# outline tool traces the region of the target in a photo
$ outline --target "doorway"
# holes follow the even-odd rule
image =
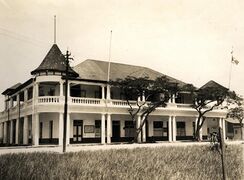
[[[74,120],[73,125],[73,141],[74,143],[78,143],[82,142],[83,130],[83,120]]]
[[[120,121],[112,121],[112,141],[115,142],[119,142],[120,140]]]

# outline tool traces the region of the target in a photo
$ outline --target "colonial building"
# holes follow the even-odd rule
[[[3,144],[14,145],[23,145],[57,144],[62,145],[63,140],[64,92],[65,58],[56,44],[54,44],[38,68],[31,72],[32,78],[21,84],[17,84],[7,89],[2,93],[5,97],[5,110],[0,113],[0,137]],[[107,83],[107,74],[108,62],[93,60],[86,60],[73,68],[69,67],[68,96],[67,137],[66,144],[81,143],[101,143],[122,142],[132,140],[134,132],[134,126],[129,115],[127,102],[123,99],[123,95],[119,89],[115,87],[110,87]],[[166,141],[189,140],[193,139],[197,113],[191,106],[191,98],[189,93],[183,92],[176,95],[173,94],[166,107],[158,107],[149,117],[148,123],[145,124],[141,134],[143,141]],[[151,80],[164,75],[149,68],[116,63],[111,62],[110,77],[112,80],[129,76],[139,77],[148,76]],[[223,127],[224,133],[226,125],[225,121],[226,113],[226,109],[218,108],[207,114],[207,119],[201,131],[202,138],[206,139],[210,132],[216,131],[219,126]],[[171,77],[166,77],[182,86],[186,83]],[[142,119],[138,114],[138,123]]]

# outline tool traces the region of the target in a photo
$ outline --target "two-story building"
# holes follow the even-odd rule
[[[64,96],[65,58],[56,44],[54,44],[38,68],[31,72],[32,77],[23,84],[19,83],[7,89],[2,93],[5,97],[5,107],[4,111],[0,113],[0,137],[3,144],[12,145],[24,145],[57,144],[62,145],[63,141],[63,136]],[[98,143],[125,142],[133,139],[135,127],[128,112],[128,105],[119,89],[115,87],[110,87],[107,82],[108,62],[93,60],[86,60],[73,68],[69,67],[68,96],[67,137],[66,144],[81,143]],[[197,116],[197,112],[191,106],[191,98],[188,92],[183,92],[172,96],[166,107],[159,107],[151,114],[147,122],[144,126],[141,134],[143,141],[167,141],[171,142],[179,140],[191,140],[194,136],[195,123]],[[142,77],[147,76],[151,79],[156,79],[164,74],[145,67],[135,66],[110,62],[110,79],[124,78],[129,75],[136,77]],[[214,131],[220,126],[222,126],[225,134],[225,126],[226,109],[218,108],[207,114],[207,119],[201,131],[202,138],[206,139],[209,134]],[[182,86],[186,83],[171,77],[166,77]],[[142,117],[138,115],[138,122]]]

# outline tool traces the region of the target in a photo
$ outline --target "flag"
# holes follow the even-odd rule
[[[232,56],[232,58],[231,62],[234,64],[238,65],[239,63],[239,61],[235,58]]]

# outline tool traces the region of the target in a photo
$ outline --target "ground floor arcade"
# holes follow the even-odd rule
[[[128,142],[133,140],[135,131],[134,126],[139,126],[142,121],[142,117],[138,116],[137,119],[137,124],[134,124],[129,115],[115,114],[98,114],[70,113],[67,117],[67,138],[66,140],[67,144],[84,143],[102,143],[102,144],[114,142]],[[63,143],[63,113],[37,113],[33,115],[30,115],[4,122],[0,124],[0,136],[3,144],[12,145],[23,145],[57,144],[62,145]],[[166,116],[152,115],[145,124],[139,137],[142,142],[168,141],[187,140],[192,140],[194,137],[194,133],[196,117],[172,116]],[[223,127],[224,133],[227,126],[223,118],[208,118],[201,130],[201,135],[203,140],[207,139],[211,132],[216,132],[219,126]]]

